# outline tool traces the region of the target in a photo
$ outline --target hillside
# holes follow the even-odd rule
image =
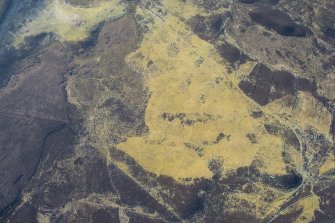
[[[333,222],[335,218],[335,116],[335,4],[326,0],[305,1],[301,0],[161,0],[126,1],[120,0],[78,0],[22,1],[14,0],[0,30],[5,35],[6,44],[0,44],[0,179],[0,222],[68,222],[173,223],[177,222],[214,223],[219,222],[278,223]],[[7,2],[0,0],[3,11]]]

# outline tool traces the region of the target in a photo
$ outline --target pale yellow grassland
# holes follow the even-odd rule
[[[118,0],[112,0],[104,2],[95,7],[87,8],[76,7],[66,4],[64,0],[51,0],[46,8],[42,9],[20,30],[15,40],[15,45],[17,46],[24,42],[24,38],[27,36],[31,36],[46,32],[52,32],[57,34],[58,38],[62,41],[71,41],[69,42],[85,40],[89,35],[93,28],[101,22],[110,19],[122,16],[125,12],[125,6]]]
[[[332,153],[328,155],[326,160],[320,168],[319,170],[319,174],[322,175],[329,173],[330,171],[334,171],[335,169],[335,161],[334,154]]]
[[[314,97],[308,92],[299,92],[296,96],[288,95],[280,99],[274,101],[266,106],[266,109],[269,113],[284,117],[290,122],[292,126],[295,125],[301,129],[305,129],[308,127],[312,127],[324,135],[331,140],[330,130],[330,125],[332,118],[331,113],[325,108],[323,104]],[[294,103],[294,109],[292,106]]]
[[[281,137],[268,134],[264,127],[264,123],[279,123],[284,126],[297,126],[302,129],[311,126],[321,133],[328,133],[330,115],[307,93],[299,93],[296,106],[293,110],[289,106],[285,106],[285,100],[293,100],[287,96],[262,108],[240,91],[237,85],[241,76],[249,74],[256,63],[248,62],[229,74],[226,64],[212,45],[193,34],[182,19],[188,19],[197,14],[206,14],[194,5],[177,0],[161,1],[168,13],[163,19],[139,6],[136,13],[153,22],[149,25],[149,31],[145,33],[138,49],[127,56],[126,61],[131,68],[142,73],[146,78],[146,84],[151,94],[145,113],[145,121],[149,130],[148,134],[140,137],[130,137],[125,142],[118,144],[117,148],[135,159],[145,170],[158,175],[167,175],[182,183],[182,178],[209,178],[213,175],[208,166],[210,160],[219,158],[223,160],[223,173],[245,166],[249,166],[256,160],[261,173],[279,175],[286,174],[282,153],[284,149],[291,157],[291,166],[297,167],[302,165],[301,155],[296,149],[286,144]],[[99,80],[82,80],[78,78],[70,78],[67,87],[69,101],[81,108],[89,104],[92,108],[88,113],[85,122],[94,146],[104,154],[108,160],[113,160],[113,153],[109,154],[110,146],[112,120],[109,113],[95,105],[105,100],[103,94],[109,95],[108,89],[104,89]],[[291,196],[293,192],[284,192],[260,183],[252,183],[253,191],[249,193],[235,192],[229,195],[229,205],[227,211],[233,212],[241,209],[244,201],[252,207],[256,217],[261,218],[277,211],[284,202]],[[319,199],[315,196],[298,204],[305,209],[302,215],[307,219],[313,219],[314,210],[318,210]],[[53,29],[63,40],[80,39],[72,36],[68,38],[64,29]],[[115,164],[130,176],[128,165],[118,160]],[[264,111],[264,117],[256,118],[251,117],[251,111]],[[326,161],[319,172],[327,172],[332,161]],[[163,118],[164,113],[174,116],[179,115],[183,119],[175,118],[170,121]],[[195,121],[192,125],[186,125],[181,122],[188,119]],[[257,143],[252,142],[246,135],[253,134]],[[216,140],[221,133],[225,135],[224,139]],[[99,95],[90,95],[90,92],[103,92]],[[124,11],[120,5],[119,15]],[[264,202],[264,197],[273,199]]]
[[[282,191],[270,187],[260,183],[253,183],[252,186],[253,191],[249,193],[238,192],[234,193],[228,195],[229,206],[227,211],[231,213],[238,212],[242,209],[246,208],[248,210],[245,211],[252,211],[256,218],[262,219],[269,215],[269,214],[277,212],[281,206],[285,201],[287,199],[292,195],[292,192],[286,193]],[[246,202],[248,204],[247,208],[245,205]],[[271,198],[267,200],[264,199]]]
[[[224,160],[224,170],[234,170],[239,167],[249,166],[256,157],[264,162],[264,171],[273,174],[285,174],[285,165],[281,157],[283,142],[281,138],[267,134],[263,127],[263,119],[255,119],[250,116],[250,112],[258,107],[238,90],[236,76],[232,73],[228,73],[225,64],[221,62],[213,46],[194,35],[176,16],[168,15],[162,21],[158,19],[145,36],[138,50],[128,56],[127,60],[131,67],[141,71],[147,75],[147,82],[151,95],[146,112],[145,119],[150,132],[147,136],[130,138],[125,143],[121,143],[117,147],[131,156],[148,171],[161,175],[167,175],[177,179],[191,177],[195,178],[200,177],[208,178],[213,176],[208,167],[209,160],[220,157]],[[162,118],[163,113],[176,114],[182,113],[189,119],[196,117],[204,117],[208,114],[213,118],[205,122],[197,122],[190,126],[182,125],[181,121],[177,118],[170,122]],[[249,133],[259,134],[258,143],[254,144],[245,136]],[[199,156],[196,151],[186,147],[185,144],[190,144],[203,149],[203,156]],[[214,142],[221,132],[227,136],[219,142],[206,144],[205,142]],[[243,69],[250,71],[254,65],[248,62]],[[148,66],[148,61],[154,62]]]
[[[293,222],[296,223],[300,223],[311,222],[314,220],[316,211],[321,211],[320,206],[320,199],[317,195],[313,194],[312,195],[302,199],[298,202],[291,208],[287,211],[289,212],[293,210],[297,210],[302,209],[302,212],[299,217]]]

